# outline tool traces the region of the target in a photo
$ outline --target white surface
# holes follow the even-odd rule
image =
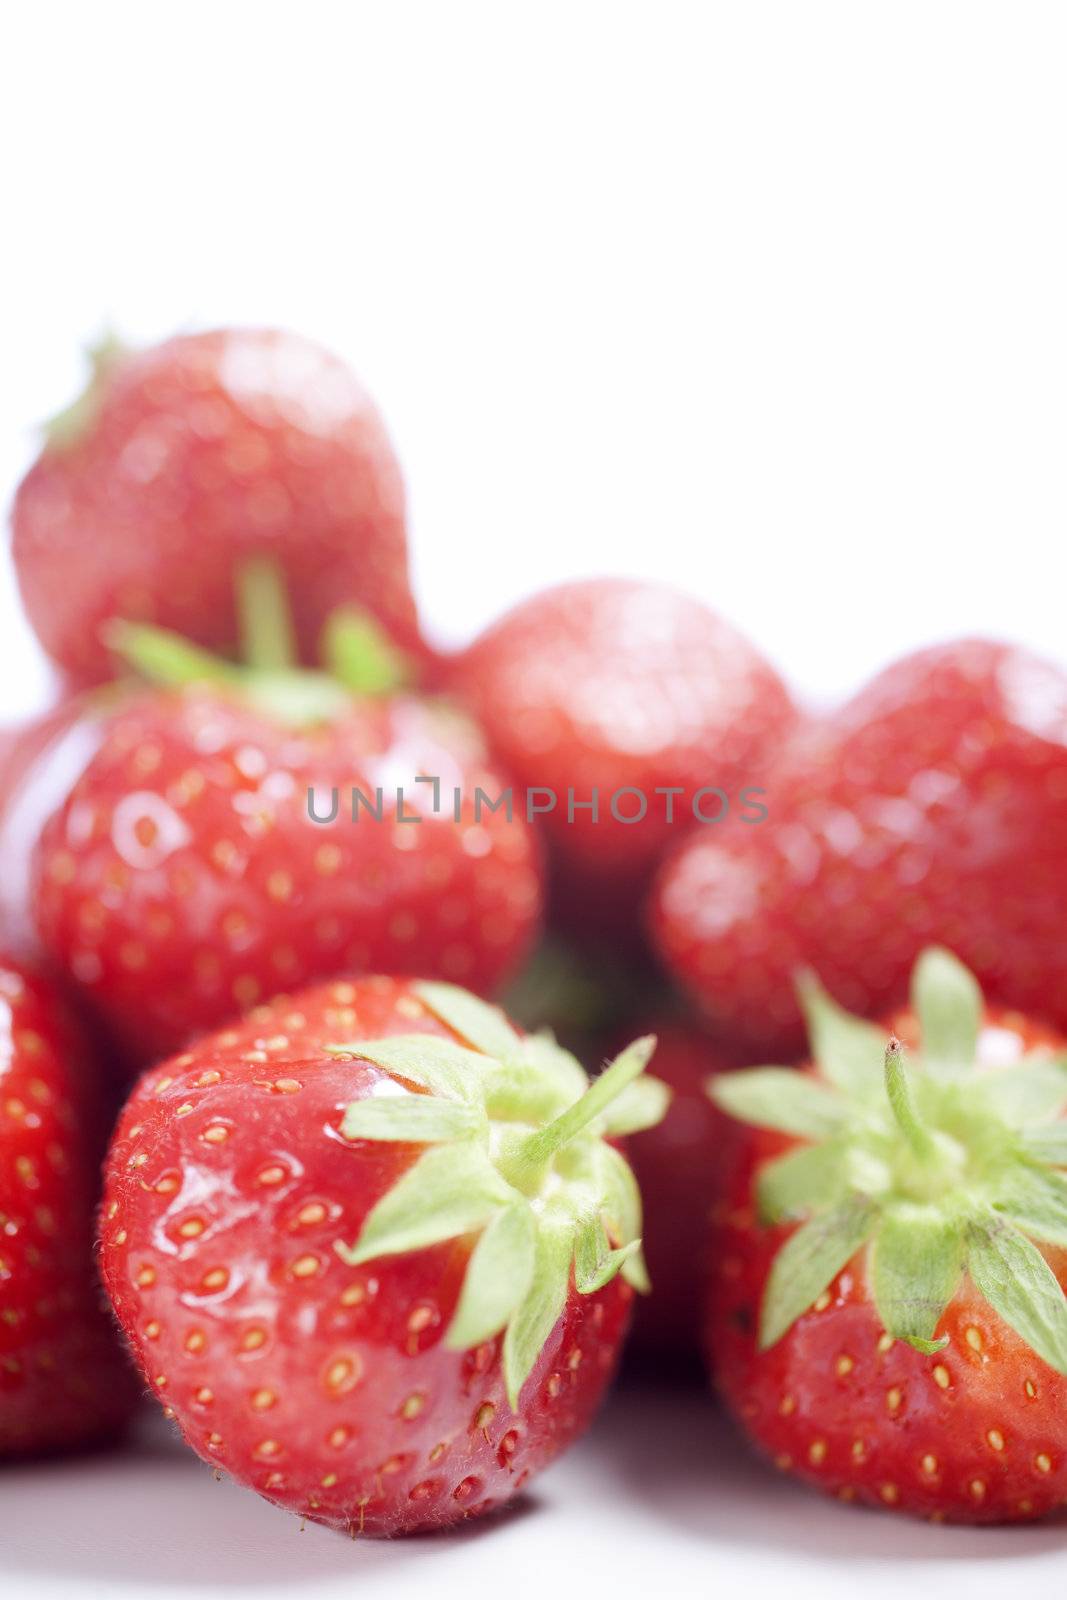
[[[213,1474],[160,1426],[148,1429],[138,1451],[0,1476],[4,1600],[128,1600],[136,1594],[171,1600],[203,1593],[312,1600],[414,1600],[418,1596],[496,1596],[503,1600],[543,1600],[549,1596],[668,1596],[787,1594],[796,1600],[899,1600],[903,1584],[919,1595],[950,1591],[978,1600],[1001,1596],[1014,1579],[1036,1595],[1062,1588],[1063,1524],[1020,1530],[948,1529],[842,1506],[810,1494],[749,1457],[703,1392],[627,1387],[616,1395],[589,1437],[537,1481],[516,1510],[456,1534],[387,1543],[351,1540],[284,1514]]]
[[[28,424],[63,404],[79,379],[78,347],[109,318],[135,340],[223,320],[288,323],[344,351],[383,403],[408,472],[419,597],[440,638],[464,639],[512,598],[548,580],[606,568],[656,573],[709,598],[757,638],[808,692],[835,695],[916,642],[967,629],[1022,637],[1062,659],[1067,412],[1067,215],[1063,203],[1067,13],[1058,3],[711,3],[317,3],[46,4],[7,18],[3,120],[6,293],[1,306],[0,490],[6,495],[33,450]],[[1056,1585],[1063,1528],[963,1534],[828,1506],[764,1474],[721,1438],[700,1399],[627,1397],[545,1481],[522,1516],[454,1540],[361,1548],[288,1519],[167,1450],[0,1474],[0,1592],[5,1598],[241,1595],[586,1594],[580,1570],[601,1559],[607,1587],[682,1596],[719,1592],[877,1597],[949,1586],[977,1600],[1013,1585]],[[0,589],[0,713],[34,701],[45,688],[9,592]]]

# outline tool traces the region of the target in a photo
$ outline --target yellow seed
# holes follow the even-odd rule
[[[221,1144],[229,1138],[229,1129],[220,1124],[213,1124],[204,1130],[201,1135],[202,1140],[211,1144]]]
[[[418,1393],[413,1393],[404,1400],[400,1408],[400,1414],[405,1420],[410,1420],[418,1416],[424,1407],[425,1397]]]
[[[987,1441],[992,1449],[999,1452],[1003,1451],[1005,1447],[1005,1442],[1002,1433],[996,1429],[992,1429],[987,1432]]]
[[[138,1272],[136,1276],[136,1282],[139,1287],[150,1287],[156,1282],[156,1271],[150,1266],[144,1266]]]
[[[204,1233],[206,1226],[205,1222],[199,1218],[189,1218],[178,1227],[178,1234],[184,1238],[196,1238]]]
[[[247,1330],[242,1336],[240,1342],[241,1351],[250,1351],[260,1348],[266,1343],[267,1335],[263,1329],[254,1327]]]
[[[328,1214],[326,1206],[319,1202],[311,1202],[302,1207],[297,1215],[297,1221],[303,1225],[315,1225],[325,1220]]]
[[[262,1411],[272,1408],[276,1402],[276,1395],[269,1389],[264,1388],[254,1392],[251,1397],[250,1404],[254,1410]]]
[[[275,1092],[282,1094],[293,1094],[299,1092],[303,1086],[298,1080],[291,1078],[280,1078],[273,1081],[273,1087]]]
[[[924,1473],[931,1476],[937,1473],[938,1467],[937,1458],[931,1454],[927,1454],[923,1456],[921,1465]]]
[[[881,1486],[879,1493],[884,1502],[888,1504],[895,1504],[899,1498],[899,1491],[896,1485],[892,1483],[886,1483]]]
[[[946,1367],[941,1364],[937,1364],[933,1369],[933,1377],[938,1386],[944,1389],[948,1388],[951,1380],[950,1375]]]
[[[819,1439],[813,1442],[810,1447],[808,1452],[809,1460],[813,1465],[820,1465],[825,1459],[827,1452],[827,1445],[825,1440]]]
[[[145,1337],[151,1340],[155,1340],[159,1337],[161,1330],[161,1324],[157,1321],[150,1321],[144,1328]]]
[[[877,1349],[879,1353],[884,1354],[888,1352],[892,1347],[894,1341],[892,1336],[884,1331],[877,1341]]]
[[[1035,1468],[1041,1473],[1046,1474],[1051,1471],[1052,1464],[1051,1459],[1047,1454],[1042,1452],[1035,1456],[1034,1461]]]
[[[781,1416],[786,1417],[792,1414],[795,1409],[796,1403],[795,1399],[791,1394],[786,1394],[782,1398],[779,1404],[778,1411]]]
[[[893,1387],[888,1390],[886,1394],[886,1405],[888,1410],[891,1414],[895,1414],[899,1409],[903,1399],[902,1390],[898,1387]]]
[[[209,1291],[214,1291],[225,1287],[229,1279],[228,1271],[223,1267],[211,1268],[203,1277],[201,1281],[203,1288]]]
[[[274,1165],[262,1169],[258,1175],[258,1182],[265,1186],[274,1186],[283,1182],[286,1176],[285,1169],[280,1166]]]
[[[336,1473],[330,1473],[321,1478],[321,1487],[328,1488],[335,1486],[338,1481],[338,1477]]]
[[[319,1272],[321,1264],[315,1255],[305,1255],[296,1259],[292,1264],[290,1269],[293,1276],[302,1279],[312,1277]]]
[[[966,1342],[970,1348],[976,1351],[981,1351],[982,1347],[982,1339],[980,1331],[975,1326],[969,1326],[965,1331],[964,1335]]]
[[[829,1291],[824,1291],[819,1296],[814,1303],[814,1310],[821,1312],[827,1310],[831,1303],[831,1295]]]
[[[980,1500],[985,1497],[986,1489],[985,1481],[976,1478],[972,1480],[969,1486],[971,1494],[975,1499]]]
[[[209,1387],[204,1386],[198,1389],[195,1394],[195,1399],[202,1404],[208,1404],[212,1402],[214,1397],[213,1392]]]
[[[1036,1387],[1031,1380],[1027,1379],[1024,1385],[1025,1392],[1030,1399],[1036,1397],[1037,1392]]]
[[[343,1426],[338,1426],[332,1430],[328,1437],[328,1442],[333,1448],[338,1449],[342,1448],[349,1438],[349,1430]]]
[[[865,1442],[861,1439],[857,1439],[852,1442],[851,1451],[853,1459],[857,1461],[861,1461],[865,1458],[866,1451]]]
[[[343,1306],[350,1307],[358,1305],[364,1302],[366,1298],[366,1290],[363,1284],[355,1283],[346,1287],[340,1297],[340,1302]]]
[[[199,1353],[206,1347],[206,1339],[204,1333],[198,1329],[193,1329],[186,1337],[184,1344],[185,1349],[191,1353]]]
[[[852,1358],[846,1354],[841,1354],[837,1359],[835,1365],[835,1370],[838,1376],[846,1376],[853,1370],[854,1362]]]
[[[281,1450],[281,1445],[277,1440],[271,1439],[266,1439],[259,1442],[255,1449],[256,1455],[262,1457],[270,1457],[278,1455]]]

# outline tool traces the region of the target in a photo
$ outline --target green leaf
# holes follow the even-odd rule
[[[877,1208],[858,1197],[850,1197],[829,1212],[803,1223],[787,1240],[775,1258],[768,1276],[761,1314],[759,1348],[766,1349],[778,1342],[798,1318],[806,1312],[871,1234],[877,1219]]]
[[[845,1092],[867,1100],[879,1097],[882,1086],[884,1052],[888,1037],[881,1029],[848,1013],[826,991],[813,973],[803,972],[796,981],[798,999],[806,1020],[813,1057],[826,1078]]]
[[[375,618],[359,607],[346,606],[332,612],[327,619],[320,641],[322,659],[328,671],[352,694],[362,696],[384,695],[396,691],[410,678],[410,664]]]
[[[488,1073],[496,1065],[482,1054],[433,1035],[402,1035],[384,1039],[333,1044],[325,1046],[328,1053],[354,1055],[379,1066],[391,1075],[447,1098],[472,1103],[482,1103]]]
[[[1042,1057],[1030,1056],[1015,1065],[984,1074],[980,1078],[983,1097],[1004,1120],[1016,1127],[1057,1115],[1067,1104],[1067,1056]]]
[[[670,1103],[671,1089],[655,1077],[642,1076],[625,1088],[604,1115],[604,1129],[611,1136],[624,1136],[656,1126],[662,1119]]]
[[[1024,1153],[1039,1162],[1049,1166],[1067,1166],[1067,1121],[1058,1121],[1043,1125],[1025,1126],[1017,1136],[1017,1143]]]
[[[1056,1371],[1067,1376],[1067,1300],[1057,1279],[1039,1249],[1009,1224],[992,1216],[985,1220],[977,1219],[967,1232],[967,1265],[976,1287],[998,1314]]]
[[[765,1164],[757,1176],[757,1200],[762,1220],[771,1223],[797,1219],[837,1203],[847,1188],[843,1148],[832,1141],[821,1144],[799,1147]]]
[[[640,1191],[633,1173],[624,1156],[610,1144],[603,1144],[598,1148],[596,1162],[598,1185],[601,1196],[601,1210],[611,1236],[620,1248],[640,1239],[642,1230],[642,1205]],[[639,1293],[649,1293],[650,1285],[642,1253],[638,1249],[622,1266],[622,1276]]]
[[[500,1009],[489,1004],[457,986],[443,982],[426,981],[413,984],[413,991],[436,1017],[476,1049],[501,1062],[518,1055],[522,1049],[522,1041]]]
[[[582,1294],[594,1293],[611,1281],[628,1261],[640,1251],[640,1240],[634,1240],[619,1249],[611,1249],[599,1217],[582,1221],[578,1229],[575,1253],[575,1281],[578,1292]]]
[[[934,946],[923,951],[912,970],[911,1003],[919,1018],[924,1062],[933,1069],[958,1069],[974,1066],[983,1005],[980,987],[968,969],[947,949]]]
[[[474,1106],[428,1094],[410,1094],[402,1093],[354,1102],[347,1107],[340,1128],[345,1139],[421,1143],[447,1142],[472,1137],[481,1132],[488,1133],[488,1122],[484,1113]]]
[[[537,1233],[532,1279],[527,1294],[509,1321],[503,1343],[502,1361],[509,1403],[516,1412],[521,1391],[565,1307],[569,1285],[574,1238],[573,1220],[546,1210]]]
[[[947,1345],[947,1336],[935,1339],[937,1326],[958,1285],[964,1263],[959,1223],[949,1221],[941,1214],[920,1206],[902,1205],[886,1213],[874,1241],[872,1281],[876,1306],[886,1332],[925,1353],[933,1353]]]
[[[445,1337],[446,1347],[455,1350],[469,1349],[495,1336],[504,1328],[515,1309],[528,1294],[533,1278],[536,1242],[533,1214],[527,1204],[521,1202],[502,1209],[491,1219],[479,1238],[470,1258],[456,1310]]]
[[[235,686],[242,684],[243,671],[233,664],[198,647],[177,633],[146,624],[137,624],[115,619],[107,622],[102,630],[103,641],[108,648],[149,683],[162,687],[178,687],[202,682]]]
[[[995,1202],[995,1211],[1007,1217],[1026,1234],[1049,1243],[1067,1247],[1067,1178],[1062,1173],[1029,1167],[1018,1167],[1012,1172],[1009,1190]]]
[[[241,643],[241,659],[253,670],[284,671],[292,668],[298,659],[295,635],[284,575],[277,561],[269,557],[250,557],[239,563],[235,576],[235,596]]]
[[[431,1147],[382,1198],[367,1216],[355,1247],[335,1246],[345,1263],[355,1266],[382,1256],[417,1250],[474,1231],[487,1223],[501,1206],[515,1204],[516,1193],[503,1181],[480,1145],[455,1144]]]
[[[779,1067],[757,1067],[718,1075],[709,1080],[706,1091],[720,1108],[743,1122],[806,1138],[819,1139],[832,1134],[842,1127],[848,1116],[847,1104],[839,1095],[810,1076],[794,1069]]]
[[[552,1083],[564,1104],[570,1104],[580,1098],[589,1085],[589,1076],[574,1056],[560,1046],[549,1033],[540,1033],[523,1039],[521,1064],[524,1070],[533,1069]]]

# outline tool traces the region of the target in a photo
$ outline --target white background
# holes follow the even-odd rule
[[[290,324],[345,352],[384,407],[408,473],[418,594],[436,637],[459,642],[532,586],[604,568],[658,574],[704,596],[747,629],[810,696],[832,698],[911,645],[964,630],[1011,635],[1067,660],[1063,601],[1067,415],[1067,11],[1038,3],[572,3],[98,3],[33,5],[7,17],[0,92],[5,223],[0,484],[7,493],[34,449],[30,425],[67,400],[80,378],[79,347],[109,319],[132,340],[228,320]],[[0,1477],[0,1592],[11,1597],[211,1592],[281,1594],[457,1592],[461,1584],[524,1595],[539,1565],[548,1588],[579,1593],[585,1536],[607,1568],[680,1595],[788,1579],[793,1593],[845,1594],[935,1579],[981,1596],[1009,1582],[1044,1581],[1063,1530],[962,1536],[837,1510],[762,1477],[724,1444],[686,1446],[695,1481],[663,1459],[704,1414],[649,1411],[631,1397],[545,1484],[539,1508],[500,1530],[395,1554],[352,1549],[214,1483],[179,1457]],[[0,711],[45,693],[9,590],[0,585]]]

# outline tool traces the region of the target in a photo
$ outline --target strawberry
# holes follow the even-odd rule
[[[97,750],[42,831],[33,863],[33,900],[42,945],[82,988],[134,1064],[156,1058],[277,991],[343,971],[429,972],[491,993],[517,965],[537,930],[540,907],[540,864],[536,840],[518,812],[481,808],[478,790],[494,799],[505,783],[485,764],[481,736],[465,719],[427,700],[387,691],[388,665],[361,624],[353,635],[333,630],[341,666],[384,691],[356,696],[324,674],[281,667],[241,669],[192,649],[174,635],[128,626],[111,636],[148,675],[174,686],[127,697],[103,713]],[[276,620],[282,601],[268,583],[267,619]],[[251,650],[258,660],[277,639],[273,630]]]
[[[93,1212],[97,1197],[100,1158],[107,1132],[96,1067],[87,1041],[52,982],[4,957],[0,962],[0,1014],[4,1043],[0,1082],[0,1457],[78,1447],[118,1432],[132,1407],[137,1388],[105,1310],[92,1256]]]
[[[972,640],[922,651],[888,668],[846,706],[801,740],[771,777],[775,804],[769,824],[715,837],[707,830],[682,846],[663,871],[654,896],[652,927],[663,961],[720,1027],[767,1052],[794,1054],[803,1046],[803,1030],[791,987],[794,970],[810,964],[841,1003],[870,1017],[904,999],[909,965],[927,942],[947,943],[976,972],[992,997],[1067,1025],[1067,946],[1061,934],[1067,914],[1067,672],[1013,647]]]
[[[368,976],[279,999],[143,1077],[123,1115],[107,1162],[102,1269],[116,1312],[146,1377],[197,1454],[283,1507],[352,1533],[391,1534],[447,1525],[505,1502],[585,1428],[609,1380],[624,1331],[633,1286],[642,1287],[639,1198],[627,1164],[608,1138],[647,1124],[663,1111],[664,1091],[654,1080],[637,1080],[655,1041],[639,1040],[590,1089],[579,1065],[546,1036],[520,1038],[500,1011],[447,984]]]
[[[678,1018],[657,1019],[653,1025],[638,1029],[656,1036],[656,1074],[671,1090],[672,1100],[662,1121],[628,1141],[628,1155],[643,1197],[643,1246],[652,1284],[652,1292],[637,1305],[631,1346],[640,1355],[656,1359],[699,1358],[702,1344],[702,1316],[709,1219],[717,1189],[725,1120],[704,1091],[709,1077],[738,1064],[698,1026]]]
[[[710,1089],[719,1106],[757,1129],[740,1131],[715,1233],[707,1338],[720,1389],[754,1440],[785,1470],[840,1498],[958,1522],[1002,1522],[1040,1518],[1067,1499],[1067,1174],[1067,1040],[1022,1014],[984,1005],[976,981],[950,953],[931,947],[915,964],[911,1009],[890,1016],[887,1031],[849,1016],[810,978],[802,987],[816,1064],[800,1072],[771,1067],[717,1077]]]
[[[554,892],[563,923],[620,938],[634,923],[634,908],[667,845],[687,828],[701,830],[699,817],[745,834],[760,810],[763,763],[796,718],[787,693],[774,671],[733,628],[694,599],[659,585],[622,579],[598,579],[555,587],[518,605],[453,662],[446,681],[478,716],[502,765],[532,793],[551,842],[555,871]]]
[[[232,592],[233,569],[249,556],[268,554],[284,568],[293,602],[302,659],[313,661],[322,624],[339,601],[354,601],[377,617],[400,647],[416,653],[421,649],[408,577],[403,484],[380,414],[343,362],[304,338],[274,330],[225,329],[178,337],[136,354],[108,344],[96,353],[94,376],[85,396],[54,424],[45,447],[19,487],[12,512],[13,554],[26,612],[45,649],[70,675],[93,682],[109,675],[110,661],[99,635],[100,624],[114,616],[159,623],[225,653],[238,639]]]

